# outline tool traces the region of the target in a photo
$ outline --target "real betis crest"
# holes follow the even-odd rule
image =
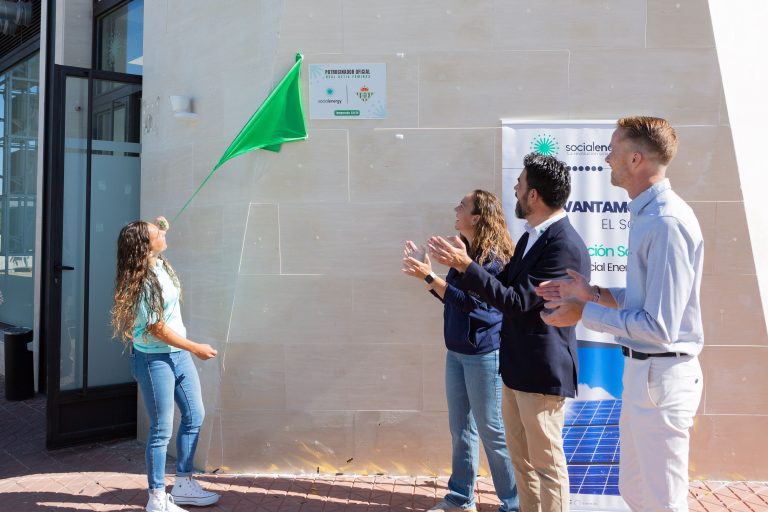
[[[366,86],[362,86],[358,92],[356,92],[356,94],[363,102],[367,102],[373,95],[374,93]]]

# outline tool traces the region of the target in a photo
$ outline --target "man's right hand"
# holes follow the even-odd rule
[[[594,289],[590,286],[585,277],[573,270],[567,268],[568,278],[543,282],[535,289],[536,294],[548,301],[554,301],[572,299],[576,299],[583,302],[590,302],[595,294]]]
[[[202,344],[198,343],[194,349],[193,354],[197,357],[202,360],[207,360],[212,358],[217,355],[217,350],[208,344]]]

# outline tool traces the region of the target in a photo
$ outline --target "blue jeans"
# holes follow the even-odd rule
[[[132,356],[133,360],[132,371],[143,397],[150,423],[150,427],[146,449],[146,459],[149,490],[165,489],[165,471],[167,446],[172,435],[174,412],[174,401],[178,405],[181,415],[181,421],[177,437],[177,476],[190,476],[193,471],[193,460],[205,412],[202,400],[199,378],[190,353],[185,351],[157,354],[152,354],[134,350]]]
[[[498,350],[479,355],[466,355],[448,350],[446,358],[445,381],[452,445],[452,472],[448,485],[449,493],[444,497],[451,503],[464,509],[475,505],[474,490],[479,461],[479,438],[483,442],[496,492],[502,504],[500,510],[504,512],[519,510],[518,496],[513,470],[506,443],[501,410],[501,378],[498,371]]]

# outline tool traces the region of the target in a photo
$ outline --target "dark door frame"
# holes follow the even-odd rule
[[[47,397],[46,444],[49,449],[84,442],[135,435],[137,390],[135,382],[105,386],[88,387],[88,342],[86,329],[83,341],[83,386],[79,389],[61,391],[60,386],[61,328],[61,273],[69,263],[60,261],[63,242],[63,199],[66,103],[65,98],[67,77],[88,79],[88,103],[86,173],[86,206],[85,247],[89,246],[90,206],[90,184],[93,125],[93,80],[105,80],[142,85],[142,76],[66,66],[54,65],[53,87],[46,93],[52,95],[49,155],[44,178],[44,229],[43,238],[41,335],[46,341]],[[88,269],[89,257],[86,251],[84,275],[85,287],[84,303],[88,305]],[[86,305],[83,323],[88,324],[88,313]],[[131,419],[126,417],[126,411],[131,411]]]

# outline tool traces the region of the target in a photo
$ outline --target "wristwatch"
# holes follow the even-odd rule
[[[434,272],[430,272],[429,274],[425,276],[424,280],[427,284],[431,284],[436,278],[437,277],[435,273]]]

